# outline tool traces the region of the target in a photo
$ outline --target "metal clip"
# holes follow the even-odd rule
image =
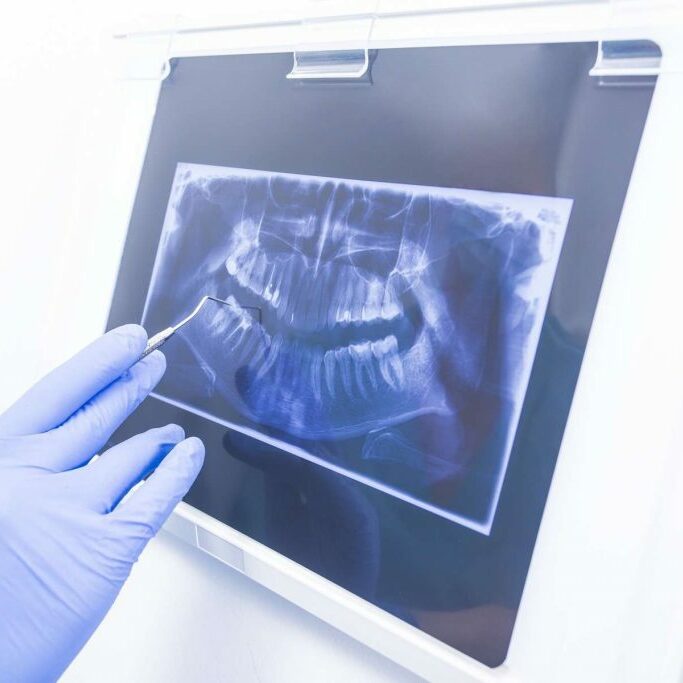
[[[595,64],[589,72],[590,76],[598,78],[599,86],[637,86],[653,84],[661,68],[662,52],[657,44],[648,40],[611,40],[599,42],[597,56]]]
[[[301,37],[298,48],[293,52],[293,69],[285,76],[289,79],[347,80],[360,79],[367,75],[370,67],[369,44],[378,11],[379,0],[362,0],[353,4],[358,6],[354,12],[349,6],[349,1],[344,4],[343,12],[329,13],[311,12],[309,18],[305,17],[300,21]],[[328,46],[335,43],[345,46],[341,49],[316,49],[317,46]],[[329,0],[311,0],[310,5],[318,7]]]

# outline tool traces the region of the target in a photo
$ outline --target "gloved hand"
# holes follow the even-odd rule
[[[92,634],[112,604],[138,556],[195,479],[203,463],[204,449],[198,438],[185,439],[181,427],[170,425],[145,432],[109,449],[93,460],[112,433],[152,390],[165,371],[165,357],[158,351],[136,363],[146,344],[146,333],[140,326],[128,325],[107,333],[33,387],[0,418],[0,680],[15,683],[56,680]],[[145,482],[122,501],[125,494],[146,476]]]

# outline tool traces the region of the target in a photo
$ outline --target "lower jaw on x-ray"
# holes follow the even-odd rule
[[[155,395],[161,399],[479,531],[489,532],[516,428],[571,206],[570,200],[304,176],[179,163],[175,176],[142,321],[151,332],[185,316],[204,294],[226,301],[226,305],[212,302],[165,347],[169,368]]]

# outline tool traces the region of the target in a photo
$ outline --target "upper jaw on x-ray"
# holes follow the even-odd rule
[[[458,470],[484,442],[507,404],[516,402],[528,359],[525,350],[547,299],[554,265],[567,218],[548,208],[526,216],[523,197],[504,203],[496,195],[300,176],[180,164],[177,170],[144,317],[163,309],[181,317],[205,293],[226,300],[229,306],[210,305],[180,333],[202,373],[202,386],[193,397],[190,383],[176,388],[175,400],[207,409],[218,396],[240,417],[298,440],[334,440],[373,435],[366,443],[381,443],[376,434],[420,418],[438,417],[447,438],[408,437],[412,450],[449,449],[434,456]]]

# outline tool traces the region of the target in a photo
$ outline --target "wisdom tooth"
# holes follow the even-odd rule
[[[400,388],[400,384],[403,380],[403,368],[396,369],[396,360],[400,364],[401,362],[398,356],[398,346],[396,338],[393,334],[381,340],[372,343],[372,351],[379,364],[380,372],[385,382],[395,389]]]
[[[389,368],[393,375],[395,382],[395,388],[401,389],[403,386],[405,377],[404,372],[403,364],[397,352],[390,355],[388,358]]]
[[[386,320],[390,320],[398,316],[401,312],[396,294],[390,282],[385,286],[384,291],[381,311],[382,317]]]

